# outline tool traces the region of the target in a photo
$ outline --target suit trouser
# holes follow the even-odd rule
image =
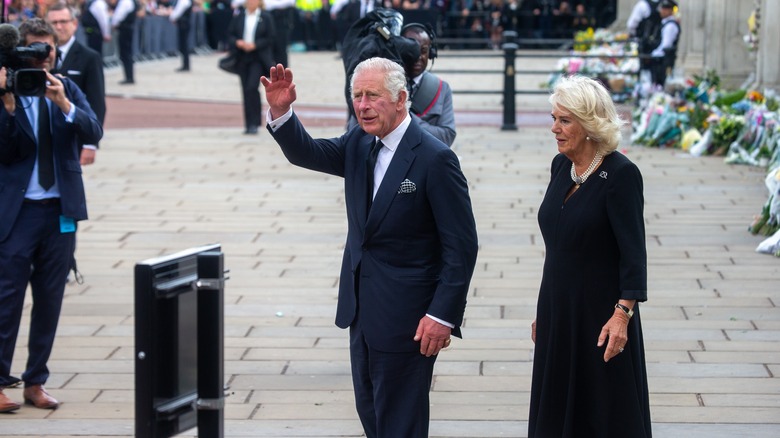
[[[130,81],[134,81],[133,66],[133,49],[132,45],[133,41],[133,28],[127,27],[120,27],[119,30],[118,40],[119,57],[124,69],[125,80]]]
[[[60,203],[38,204],[24,203],[8,238],[0,244],[0,388],[11,382],[10,374],[14,351],[20,325],[26,289],[29,281],[32,292],[32,306],[28,345],[28,360],[22,378],[27,386],[45,383],[49,376],[47,363],[52,350],[59,318],[68,272],[72,264],[75,247],[75,233],[60,233]]]
[[[178,49],[182,57],[182,68],[188,70],[190,67],[190,53],[189,43],[190,23],[189,21],[190,17],[182,17],[177,22],[177,39]]]
[[[239,73],[238,73],[241,81],[244,113],[245,124],[246,128],[255,127],[260,126],[262,113],[260,91],[259,91],[262,66],[259,61],[250,61],[246,58],[256,58],[256,53],[245,53],[240,55],[245,58],[240,61]]]
[[[367,438],[426,438],[428,434],[430,412],[429,395],[436,356],[426,357],[418,351],[396,353],[379,351],[371,348],[366,340],[358,317],[350,328],[350,350],[352,375],[357,411]]]

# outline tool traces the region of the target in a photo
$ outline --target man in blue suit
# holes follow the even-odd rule
[[[360,124],[336,139],[312,139],[291,109],[296,96],[292,72],[279,64],[262,80],[269,105],[268,128],[290,162],[301,167],[343,177],[348,221],[348,234],[343,257],[336,320],[337,327],[350,328],[350,353],[357,410],[367,438],[428,437],[429,393],[436,354],[450,344],[450,335],[459,336],[470,282],[477,255],[477,237],[467,183],[455,154],[443,143],[422,129],[409,115],[405,73],[402,66],[383,58],[370,58],[357,65],[351,80],[352,103]]]
[[[19,29],[23,45],[48,44],[48,58],[31,62],[30,67],[45,70],[47,79],[44,96],[15,96],[13,90],[4,92],[0,112],[0,412],[13,411],[21,406],[3,394],[2,389],[19,381],[10,375],[14,350],[20,323],[27,284],[31,286],[33,302],[29,334],[27,365],[22,377],[25,387],[23,394],[25,402],[41,409],[54,409],[60,404],[43,387],[49,376],[47,364],[54,342],[68,271],[72,266],[75,244],[76,221],[87,219],[86,201],[79,160],[79,144],[95,144],[102,138],[102,128],[84,95],[69,79],[49,74],[56,61],[56,35],[52,26],[39,18],[25,21]],[[7,89],[6,68],[0,70],[0,89]]]

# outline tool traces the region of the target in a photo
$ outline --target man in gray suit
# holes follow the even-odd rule
[[[424,130],[409,116],[405,73],[400,65],[388,59],[375,57],[365,60],[356,66],[351,83],[352,101],[359,124],[337,139],[314,139],[306,131],[292,109],[296,94],[291,71],[280,64],[270,70],[269,78],[262,77],[268,103],[268,129],[292,164],[344,178],[348,233],[342,263],[336,319],[336,326],[350,329],[350,352],[357,411],[368,438],[383,437],[423,438],[428,436],[430,387],[436,355],[450,344],[450,335],[459,336],[477,252],[477,235],[466,179],[452,150]]]
[[[448,83],[427,70],[429,60],[435,59],[437,55],[437,49],[435,45],[435,35],[433,29],[429,26],[418,23],[410,23],[403,27],[401,36],[412,39],[418,42],[420,46],[420,56],[415,62],[406,64],[405,69],[410,82],[411,94],[411,112],[415,118],[419,119],[421,127],[451,147],[456,137],[455,121],[452,97],[452,91]]]

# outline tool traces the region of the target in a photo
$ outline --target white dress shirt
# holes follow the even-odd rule
[[[663,19],[661,25],[661,41],[659,45],[651,54],[652,57],[663,57],[665,54],[664,49],[671,49],[676,41],[679,34],[679,26],[671,23],[676,20],[674,16],[670,16]]]

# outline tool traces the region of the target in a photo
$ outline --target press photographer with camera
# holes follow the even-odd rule
[[[8,86],[8,66],[0,67],[0,87],[2,91],[0,111],[0,238],[0,413],[19,409],[20,405],[3,393],[4,388],[18,384],[20,379],[11,375],[11,366],[22,314],[26,287],[30,284],[33,298],[28,343],[28,359],[21,379],[24,383],[23,399],[26,403],[42,409],[56,409],[60,404],[43,387],[49,376],[47,364],[54,342],[68,272],[72,266],[77,222],[87,219],[86,200],[79,161],[79,143],[95,144],[101,139],[103,131],[85,96],[70,79],[53,75],[49,71],[55,66],[57,37],[53,28],[43,20],[36,18],[23,22],[19,27],[18,47],[12,42],[16,36],[6,25],[0,25],[0,47],[3,62],[26,60],[28,69],[19,69],[10,76],[16,82],[12,88]],[[44,75],[46,79],[43,83],[27,87],[28,78]],[[30,75],[20,74],[30,71],[39,73]]]

